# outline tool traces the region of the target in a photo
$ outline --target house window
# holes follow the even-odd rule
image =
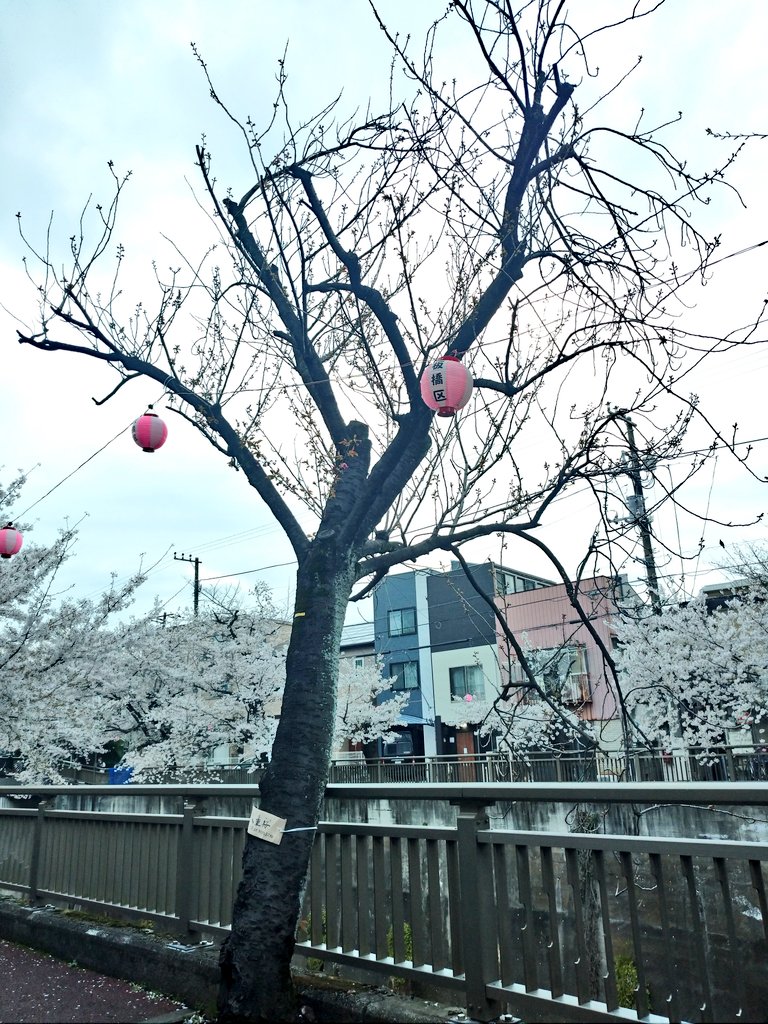
[[[404,608],[406,609],[393,610],[388,612],[388,622],[389,636],[392,637],[413,634],[416,632],[416,612],[415,608]]]
[[[356,669],[365,668],[365,657],[355,657],[354,662],[354,666]]]
[[[419,667],[417,662],[411,661],[409,662],[391,662],[389,668],[389,673],[392,690],[407,690],[419,688]]]
[[[530,591],[538,589],[537,581],[502,570],[499,575],[499,590],[501,594],[505,595]]]
[[[579,704],[592,698],[585,650],[583,646],[566,645],[558,648],[540,649],[528,652],[527,659],[536,680],[543,691],[556,699],[568,704]],[[520,666],[516,664],[512,669],[513,681],[523,684],[527,681]],[[527,698],[531,700],[538,699],[538,695],[529,690]]]
[[[516,590],[516,577],[511,573],[504,571],[499,573],[500,593],[503,595],[514,594]]]
[[[480,665],[456,666],[449,669],[451,695],[455,697],[464,697],[468,695],[478,698],[484,697],[484,675]]]

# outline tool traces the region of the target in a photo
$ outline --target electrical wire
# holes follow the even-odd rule
[[[706,510],[703,520],[704,528],[705,531],[709,516],[709,512],[717,467],[717,456],[715,456],[709,490],[708,492]],[[695,585],[698,573],[698,568],[702,550],[703,550],[703,532],[702,535],[702,544],[699,549],[693,573],[692,585]]]
[[[252,569],[233,573],[224,574],[217,576],[207,577],[200,579],[200,583],[241,576],[265,571],[276,568],[280,568],[299,564],[294,559],[281,563],[277,563]]]
[[[44,500],[48,497],[64,483],[75,475],[99,454],[105,450],[127,430],[128,430],[134,421],[132,420],[105,444],[100,447],[74,469],[64,477],[26,509],[14,518],[20,519]],[[715,450],[710,445],[705,448],[694,449],[671,456],[669,460],[682,458],[709,453]],[[732,447],[741,447],[760,443],[768,441],[768,437],[763,437],[750,439],[733,443]],[[219,541],[211,541],[202,547],[198,546],[200,550],[206,548],[211,551],[220,544],[225,547],[226,537]],[[539,442],[531,442],[530,444],[521,446],[520,450],[533,447]],[[244,531],[244,533],[255,533],[266,528],[255,528],[255,531]],[[298,387],[305,386],[303,382],[294,386]],[[731,447],[723,444],[722,448]],[[236,538],[239,535],[231,535]]]
[[[72,477],[95,457],[102,452],[126,431],[131,427],[134,421],[132,420],[124,427],[111,439],[93,453],[73,470],[52,487],[32,504],[15,518],[20,520],[39,504],[49,496],[63,484]]]
[[[21,519],[29,512],[49,496],[63,484],[72,477],[97,456],[107,448],[131,427],[136,419],[132,419],[115,435],[107,442],[95,451],[74,469],[64,477],[31,505],[15,518]],[[158,399],[148,405],[151,409],[160,402],[165,392],[165,388]]]

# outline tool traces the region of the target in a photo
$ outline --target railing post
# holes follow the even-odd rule
[[[461,931],[466,989],[467,1013],[472,1020],[489,1021],[498,1016],[500,1006],[486,996],[486,984],[499,976],[496,962],[495,915],[492,857],[491,844],[478,844],[477,831],[490,827],[485,802],[467,799],[458,801],[457,828],[460,896],[461,902]]]
[[[41,801],[38,806],[35,821],[30,862],[29,889],[29,903],[36,904],[40,902],[38,890],[40,861],[44,829],[45,813],[48,806],[48,801]]]
[[[198,805],[185,800],[183,806],[183,817],[177,853],[176,872],[176,899],[175,908],[177,920],[177,929],[179,938],[188,940],[198,938],[197,934],[190,926],[193,887],[194,883],[193,868],[193,840],[194,818],[199,811]]]

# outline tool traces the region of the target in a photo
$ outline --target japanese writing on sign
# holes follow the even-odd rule
[[[247,829],[249,834],[276,845],[281,843],[286,820],[261,810],[253,805]]]

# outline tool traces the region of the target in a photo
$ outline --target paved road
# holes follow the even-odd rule
[[[183,1012],[182,1004],[140,989],[128,982],[100,975],[90,970],[66,963],[44,953],[0,940],[0,1024],[117,1024],[137,1024],[150,1021],[182,1021],[192,1016],[191,1011]]]

